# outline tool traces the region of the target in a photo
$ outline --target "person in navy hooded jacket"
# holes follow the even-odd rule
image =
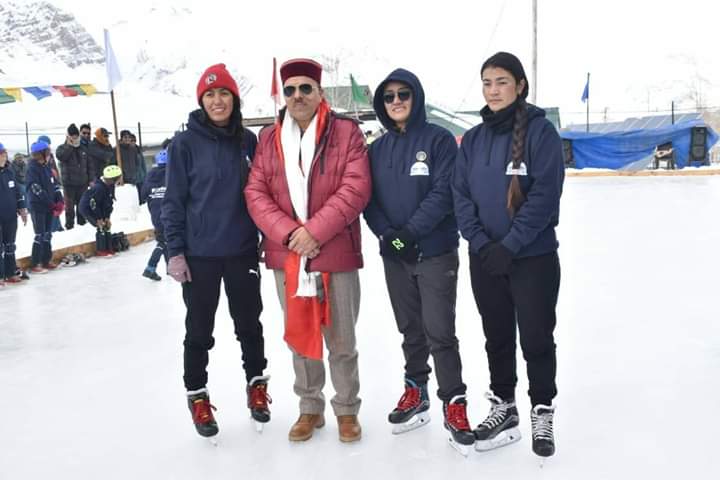
[[[122,169],[116,165],[108,165],[103,170],[102,176],[94,181],[91,185],[82,195],[77,209],[96,229],[96,250],[95,254],[97,257],[110,258],[115,255],[113,247],[111,228],[111,217],[115,195],[115,187],[122,175]]]
[[[24,195],[16,179],[15,173],[8,160],[8,155],[4,145],[0,142],[0,287],[8,283],[13,284],[21,282],[21,277],[17,273],[17,267],[15,261],[15,242],[17,230],[17,216],[21,217],[24,225],[27,221],[27,213]]]
[[[264,353],[263,329],[259,319],[262,309],[258,248],[259,232],[248,212],[243,192],[248,176],[257,141],[254,134],[242,126],[239,91],[236,83],[223,63],[208,67],[199,80],[196,91],[200,108],[190,113],[187,130],[177,135],[172,141],[168,157],[165,196],[162,203],[161,218],[164,227],[169,259],[168,274],[182,284],[183,298],[187,308],[185,323],[184,356],[184,381],[187,392],[187,400],[197,432],[203,437],[214,437],[219,431],[213,415],[207,388],[208,351],[214,346],[213,332],[222,279],[236,336],[242,347],[243,365],[247,382],[247,404],[255,421],[263,424],[270,420],[267,391],[268,376],[262,375],[267,363]]]
[[[143,276],[152,280],[160,281],[161,277],[157,274],[156,269],[161,257],[163,257],[167,264],[167,247],[165,239],[163,225],[160,218],[162,201],[163,201],[166,189],[166,167],[168,154],[166,147],[155,155],[156,166],[150,171],[142,185],[141,192],[141,203],[147,202],[148,208],[151,214],[152,223],[155,231],[156,245],[146,266],[143,272]]]
[[[43,141],[37,141],[31,145],[31,153],[32,157],[29,163],[26,178],[27,197],[31,212],[31,217],[35,234],[31,255],[32,273],[46,273],[57,266],[51,263],[52,253],[51,243],[53,219],[55,214],[59,215],[62,211],[64,206],[62,193],[53,173],[47,162],[51,154],[49,145]]]
[[[525,102],[530,87],[522,65],[515,55],[499,51],[482,65],[483,94],[488,104],[480,111],[484,122],[464,134],[457,158],[453,182],[455,213],[461,233],[469,244],[471,284],[478,310],[482,318],[490,375],[490,392],[486,395],[491,403],[490,415],[475,430],[478,449],[489,449],[519,440],[518,413],[515,405],[516,367],[516,329],[519,329],[520,342],[527,367],[534,453],[544,457],[554,454],[553,415],[553,399],[556,395],[556,357],[553,333],[556,322],[556,309],[560,279],[560,268],[555,230],[559,216],[559,207],[564,177],[564,166],[561,140],[553,125],[545,117],[545,111]]]
[[[395,69],[377,88],[374,95],[374,110],[387,132],[369,146],[373,188],[371,200],[364,214],[368,225],[379,239],[387,287],[398,328],[403,335],[403,350],[405,358],[405,391],[397,406],[388,416],[397,433],[424,424],[428,418],[429,401],[427,387],[429,373],[428,358],[432,352],[439,389],[437,394],[443,403],[446,427],[453,433],[454,440],[463,445],[474,444],[474,436],[467,421],[465,393],[466,387],[462,380],[458,341],[455,335],[455,311],[458,263],[458,233],[454,215],[450,183],[457,150],[457,143],[450,131],[426,121],[425,100],[422,84],[414,74],[404,69]]]

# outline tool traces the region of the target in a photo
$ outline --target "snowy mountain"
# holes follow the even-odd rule
[[[62,64],[70,68],[74,68],[84,65],[101,65],[104,61],[104,51],[72,14],[62,11],[49,2],[35,2],[26,4],[4,1],[0,1],[0,17],[3,21],[0,25],[0,54],[3,59],[3,73],[9,75],[16,73],[12,67],[17,64],[24,65],[28,61],[44,64],[48,62]]]

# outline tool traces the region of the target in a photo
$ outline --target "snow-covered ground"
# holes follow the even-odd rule
[[[720,471],[715,439],[720,428],[720,331],[718,297],[720,177],[569,178],[566,182],[559,230],[563,271],[557,337],[559,363],[556,425],[557,453],[541,470],[530,450],[527,383],[521,366],[518,393],[523,439],[517,444],[464,459],[446,444],[438,400],[433,398],[430,425],[402,436],[392,436],[386,418],[402,389],[401,339],[394,325],[373,240],[365,235],[366,268],[361,273],[363,298],[358,326],[361,381],[363,440],[355,445],[340,444],[330,411],[327,425],[305,444],[289,444],[286,433],[297,415],[297,400],[292,391],[291,358],[282,340],[282,319],[270,273],[263,281],[265,329],[273,418],[261,436],[254,431],[246,410],[240,350],[233,336],[225,299],[220,302],[209,384],[221,430],[220,445],[215,449],[195,434],[185,402],[181,376],[184,309],[179,286],[167,277],[155,284],[139,276],[153,246],[145,244],[110,260],[91,259],[88,264],[35,277],[25,284],[0,290],[0,409],[3,413],[0,440],[0,475],[3,479],[252,478],[272,479],[459,478],[516,479],[717,478]],[[472,425],[483,419],[488,407],[482,396],[489,381],[480,320],[471,297],[466,257],[463,251],[457,323]]]

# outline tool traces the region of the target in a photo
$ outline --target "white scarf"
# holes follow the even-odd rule
[[[290,115],[286,114],[282,125],[281,136],[281,143],[285,165],[285,170],[292,206],[302,225],[307,221],[309,200],[308,195],[308,188],[310,168],[314,157],[317,122],[317,115],[315,115],[306,131],[301,136],[301,130],[298,124]],[[316,283],[319,272],[306,272],[307,256],[301,256],[298,274],[298,287],[295,295],[301,297],[313,297],[317,295]],[[299,159],[302,163],[302,170],[300,167]]]

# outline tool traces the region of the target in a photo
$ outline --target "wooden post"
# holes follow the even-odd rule
[[[116,114],[116,110],[114,96],[114,91],[110,92],[111,97],[111,101],[113,117],[114,128],[113,128],[116,144],[116,155],[117,163],[122,171],[122,159],[118,137],[118,128]],[[124,185],[122,174],[119,181],[119,185]]]

